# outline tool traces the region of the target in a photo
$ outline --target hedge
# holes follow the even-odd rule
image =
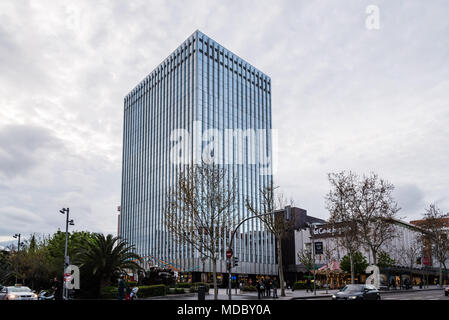
[[[105,286],[107,287],[103,287],[101,291],[101,295],[100,298],[103,299],[118,299],[118,288],[115,286]]]
[[[167,294],[183,294],[185,293],[185,289],[183,288],[169,288],[169,291],[168,289]]]
[[[255,286],[251,285],[246,285],[248,286],[243,286],[241,289],[241,291],[249,291],[247,292],[257,291],[257,288]]]
[[[190,291],[191,292],[198,292],[198,286],[204,286],[206,287],[206,291],[204,292],[208,293],[210,288],[210,285],[206,283],[200,282],[195,283],[191,284]]]
[[[137,293],[137,296],[142,298],[156,296],[163,296],[167,294],[168,288],[164,285],[150,285],[148,286],[138,286],[139,289]],[[101,289],[101,299],[118,299],[118,288],[115,286],[107,286]],[[184,289],[175,289],[173,293],[184,293]]]
[[[162,296],[166,295],[167,291],[167,287],[165,285],[162,284],[158,285],[138,286],[139,289],[137,293],[137,296],[142,298],[156,296]]]
[[[293,284],[292,291],[296,290],[300,290],[308,288],[307,287],[307,283],[304,281],[298,281]],[[316,289],[325,288],[322,286],[318,286],[320,285],[316,284]],[[313,287],[313,281],[311,281],[310,285],[312,289]]]
[[[298,281],[294,283],[292,289],[293,291],[296,290],[306,289],[307,284],[305,283],[307,282],[302,281]]]
[[[192,283],[177,283],[176,286],[178,288],[190,288],[192,285]]]

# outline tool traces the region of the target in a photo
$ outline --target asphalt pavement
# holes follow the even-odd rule
[[[449,296],[444,295],[443,289],[438,290],[431,290],[411,291],[407,291],[395,292],[393,293],[389,292],[381,293],[381,300],[445,300],[449,301]],[[320,297],[313,300],[331,300],[331,297]],[[310,298],[305,300],[311,300]]]

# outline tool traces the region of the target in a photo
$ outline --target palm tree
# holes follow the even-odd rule
[[[133,252],[135,246],[129,246],[126,242],[121,240],[117,237],[110,235],[105,236],[98,233],[93,235],[92,239],[86,241],[85,245],[80,247],[75,254],[75,260],[79,267],[85,269],[90,270],[93,276],[98,280],[99,286],[99,294],[104,285],[109,284],[112,277],[124,273],[126,269],[136,270],[141,268],[140,267],[137,262],[140,256]]]

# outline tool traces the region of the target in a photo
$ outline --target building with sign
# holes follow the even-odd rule
[[[418,240],[423,234],[423,230],[417,226],[397,219],[392,219],[391,223],[394,225],[395,238],[380,249],[385,252],[394,260],[394,264],[388,267],[381,268],[381,283],[386,286],[393,283],[398,286],[407,279],[412,283],[416,285],[422,282],[431,283],[435,283],[437,279],[438,275],[437,269],[432,266],[432,259],[426,256],[426,250],[422,246]],[[314,258],[315,268],[318,269],[333,262],[339,263],[346,254],[346,250],[338,245],[337,236],[342,231],[325,222],[323,223],[317,222],[310,224],[303,224],[290,233],[289,240],[292,244],[285,246],[289,248],[290,252],[285,254],[286,260],[289,264],[285,267],[286,277],[291,282],[303,279],[306,273],[306,269],[301,263],[299,257],[302,251],[311,252]],[[369,250],[361,246],[359,251],[366,257],[368,264],[372,264],[372,256]],[[415,254],[416,257],[410,255],[411,247],[416,244],[420,246]],[[365,274],[359,276],[358,280],[363,282],[366,278]],[[350,279],[347,274],[346,279]]]

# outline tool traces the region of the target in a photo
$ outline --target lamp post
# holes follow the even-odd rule
[[[66,214],[66,221],[65,242],[64,260],[63,279],[63,299],[66,300],[68,299],[66,284],[64,280],[65,276],[65,271],[68,265],[70,264],[68,254],[67,256],[68,236],[68,229],[69,225],[73,226],[74,225],[74,221],[69,219],[69,208],[64,208],[59,211],[62,214]]]
[[[21,243],[20,241],[21,235],[19,232],[19,234],[15,234],[13,237],[17,239],[18,239],[17,253],[16,264],[16,270],[15,283],[17,286],[18,280],[18,266],[19,262],[18,259],[18,255],[20,251],[20,247]]]
[[[230,241],[228,247],[228,251],[230,251],[232,257],[233,253],[233,242],[235,234],[239,227],[245,222],[251,219],[258,218],[264,216],[274,214],[272,213],[266,213],[264,214],[256,215],[248,217],[239,222],[231,234]],[[232,264],[231,257],[230,258],[227,259],[229,277],[228,290],[228,296],[229,300],[232,300],[232,294],[231,290],[232,286],[232,278],[231,274],[232,268]]]
[[[311,234],[312,246],[312,252],[313,270],[314,289],[314,295],[316,295],[316,279],[315,260],[315,245],[314,238],[315,228],[315,224],[313,223],[307,223],[306,221],[307,226],[309,226],[310,234]]]

